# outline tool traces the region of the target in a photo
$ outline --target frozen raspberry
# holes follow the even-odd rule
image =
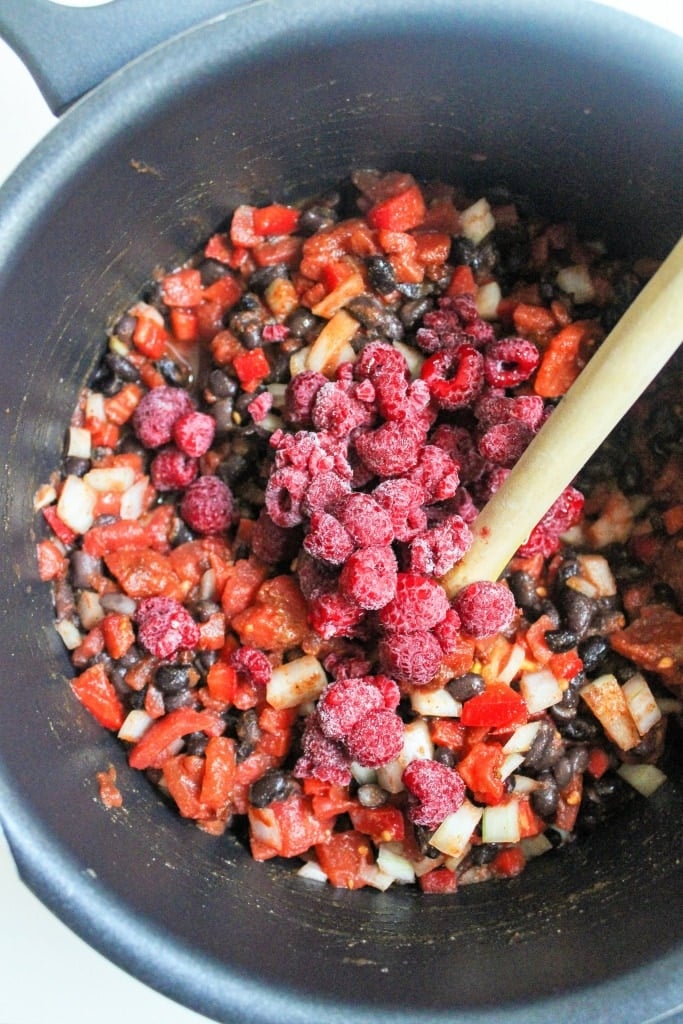
[[[442,448],[448,453],[459,468],[459,475],[462,482],[469,483],[477,479],[485,467],[485,462],[477,450],[476,443],[470,431],[464,427],[447,424],[440,424],[430,437],[430,443]]]
[[[402,780],[407,789],[417,802],[408,809],[408,816],[415,824],[430,828],[436,828],[449,815],[458,810],[465,798],[465,784],[456,770],[440,762],[429,759],[417,759],[409,763],[403,772]]]
[[[338,785],[347,785],[351,780],[348,756],[341,744],[327,737],[321,730],[317,716],[311,713],[307,718],[301,740],[302,754],[294,767],[293,774],[300,778],[314,777],[324,782],[328,782]]]
[[[192,649],[199,642],[200,634],[199,627],[185,607],[173,598],[158,596],[140,600],[135,616],[138,627],[138,639],[141,645],[155,657],[162,659],[169,659],[180,649]]]
[[[486,382],[490,385],[498,387],[509,388],[516,386],[529,379],[538,365],[540,357],[538,349],[532,342],[522,338],[514,337],[500,339],[487,346],[484,357]]]
[[[422,366],[421,377],[428,385],[432,399],[440,409],[453,410],[470,405],[484,386],[484,359],[481,353],[470,345],[463,345],[457,349],[438,352],[428,358]]]
[[[296,573],[300,589],[307,601],[311,602],[316,600],[325,594],[329,594],[337,589],[338,571],[328,564],[322,562],[311,556],[303,548],[298,552],[296,567]]]
[[[314,512],[311,517],[310,528],[304,540],[303,545],[306,551],[315,558],[320,559],[333,565],[343,565],[355,549],[356,545],[348,530],[333,516],[325,512]]]
[[[409,377],[409,372],[407,363],[404,356],[397,348],[386,342],[374,341],[364,346],[354,366],[354,376],[360,380],[366,378],[370,380],[377,390],[378,386],[383,389],[395,386],[398,381],[407,384]]]
[[[404,474],[417,464],[421,448],[426,436],[426,429],[421,429],[420,425],[399,423],[394,421],[388,421],[378,428],[359,434],[355,439],[355,449],[362,462],[373,473],[381,477],[397,476]]]
[[[273,395],[265,389],[249,402],[247,409],[255,424],[263,421],[270,411],[273,405]]]
[[[335,382],[327,382],[317,392],[313,405],[311,416],[312,423],[316,430],[326,431],[339,438],[347,438],[353,429],[364,424],[369,424],[372,420],[372,415],[364,404],[347,392]]]
[[[133,414],[132,422],[136,435],[146,448],[157,448],[172,441],[174,423],[182,416],[194,410],[194,406],[188,392],[180,388],[163,385],[152,389],[143,396]]]
[[[438,671],[443,655],[439,642],[431,631],[417,630],[409,633],[393,632],[387,635],[379,644],[380,661],[383,671],[400,681],[417,685],[422,685],[431,681]]]
[[[365,656],[362,648],[349,645],[348,649],[341,652],[333,651],[327,655],[323,661],[325,672],[334,679],[345,679],[364,676],[369,674],[371,670],[371,663]]]
[[[414,482],[405,478],[394,478],[378,485],[372,493],[373,497],[389,516],[395,538],[399,541],[409,541],[425,529],[427,520],[423,507],[424,495],[420,487]]]
[[[388,630],[406,633],[418,630],[429,630],[442,620],[449,608],[448,598],[442,586],[434,580],[416,572],[400,572],[397,577],[395,597],[379,611],[378,619],[382,627]]]
[[[150,471],[151,480],[155,488],[159,491],[168,491],[185,489],[198,475],[198,461],[172,446],[159,452],[151,462]]]
[[[481,454],[490,461],[511,468],[519,459],[527,447],[534,434],[527,425],[518,420],[512,419],[491,427],[479,440],[479,449]]]
[[[180,450],[192,458],[199,458],[209,450],[213,442],[216,426],[216,422],[213,417],[198,411],[194,411],[184,414],[175,421],[172,429],[174,441]]]
[[[473,495],[475,500],[481,508],[495,494],[510,473],[510,469],[502,466],[493,466],[485,472],[477,483],[473,486]]]
[[[326,593],[322,593],[314,598],[310,599],[309,616],[310,623],[315,632],[324,639],[330,639],[334,637],[354,636],[356,628],[363,618],[364,611],[352,600],[339,591],[333,591]]]
[[[438,301],[438,309],[430,311],[424,316],[422,325],[418,330],[416,335],[417,345],[425,351],[432,353],[445,350],[454,350],[464,344],[480,347],[495,340],[495,334],[491,325],[480,319],[473,296],[464,294],[459,296],[443,297]]]
[[[411,542],[409,560],[410,570],[428,575],[442,576],[458,561],[462,558],[472,543],[472,533],[461,515],[451,515],[437,525],[422,533]]]
[[[575,488],[568,486],[562,493],[534,529],[526,543],[517,550],[522,557],[527,557],[540,552],[547,558],[559,549],[561,535],[580,520],[584,504],[584,495]]]
[[[285,528],[277,525],[263,508],[254,525],[251,540],[251,547],[253,554],[262,561],[269,565],[276,565],[283,562],[291,562],[295,557],[301,544],[301,531],[295,528]]]
[[[538,429],[543,419],[545,407],[543,399],[536,395],[521,395],[513,397],[497,394],[493,394],[489,391],[482,394],[477,401],[474,411],[479,424],[480,431],[484,432],[491,427],[510,420],[516,420],[521,422],[534,432]]]
[[[352,760],[365,767],[378,767],[393,761],[402,751],[404,739],[404,724],[400,717],[393,712],[385,709],[371,711],[355,723],[345,742],[348,753]]]
[[[261,333],[262,340],[266,343],[279,343],[285,340],[290,335],[290,328],[283,323],[267,323],[263,327]]]
[[[259,686],[267,686],[272,674],[272,666],[263,652],[255,648],[245,646],[237,649],[231,654],[230,663],[238,673],[242,674],[251,682]]]
[[[469,489],[461,486],[454,497],[449,504],[449,509],[454,515],[458,515],[468,525],[474,522],[479,512],[479,508],[474,499]]]
[[[383,546],[391,544],[394,538],[393,526],[389,515],[371,495],[360,492],[355,492],[343,497],[337,504],[334,510],[335,514],[357,544],[363,546]]]
[[[390,546],[369,546],[356,551],[347,560],[341,572],[339,584],[342,592],[347,598],[366,610],[376,610],[381,608],[393,598],[396,586],[397,565],[395,556]]]
[[[334,508],[339,501],[350,491],[351,486],[349,481],[331,470],[319,473],[311,478],[302,501],[302,510],[304,514],[310,516],[319,511],[328,511]]]
[[[369,677],[372,683],[380,692],[382,696],[384,707],[389,710],[394,711],[398,708],[401,698],[401,693],[398,684],[392,679],[385,675],[381,674]]]
[[[180,516],[193,531],[203,534],[217,533],[228,528],[232,523],[235,507],[232,493],[227,485],[216,476],[202,476],[191,484],[185,492],[180,504]]]
[[[444,654],[447,655],[453,652],[456,648],[461,632],[461,623],[460,618],[455,609],[449,608],[445,617],[433,628],[433,632],[437,639]]]
[[[452,604],[460,617],[463,631],[473,637],[491,636],[508,628],[512,622],[515,612],[515,601],[511,591],[505,584],[488,581],[478,581],[468,585],[457,594]]]
[[[291,379],[287,386],[285,394],[285,402],[283,416],[286,423],[296,427],[310,428],[312,424],[311,415],[315,398],[321,387],[327,383],[327,379],[323,374],[313,371],[304,371]]]
[[[437,445],[426,444],[421,450],[417,465],[409,472],[408,479],[419,487],[425,496],[425,503],[447,500],[455,494],[459,483],[459,475],[457,465],[447,452]]]
[[[310,482],[310,477],[306,471],[289,466],[272,472],[267,482],[265,494],[265,507],[271,519],[279,526],[287,528],[300,524],[304,518],[302,503]]]
[[[317,711],[320,727],[327,737],[337,740],[343,740],[348,736],[355,723],[370,712],[383,707],[383,698],[380,690],[369,681],[363,678],[349,678],[338,680],[328,686],[318,700]]]

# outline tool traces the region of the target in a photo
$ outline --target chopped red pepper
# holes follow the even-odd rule
[[[370,836],[375,843],[380,843],[403,840],[405,836],[405,821],[403,815],[398,807],[388,805],[375,808],[367,808],[357,805],[350,809],[349,813],[354,829],[366,835]]]
[[[508,685],[504,683],[491,683],[484,692],[467,700],[463,705],[460,722],[465,726],[512,727],[523,724],[528,720],[528,710],[523,697]]]
[[[164,327],[153,318],[138,315],[135,329],[133,335],[133,344],[146,358],[157,359],[163,355],[168,339],[168,335]]]
[[[130,616],[120,613],[108,613],[102,621],[102,627],[105,647],[109,655],[115,659],[123,657],[135,641],[135,636]]]
[[[270,372],[270,367],[264,351],[260,346],[254,349],[241,352],[233,359],[233,366],[243,388],[248,393],[252,393]]]
[[[134,769],[160,768],[170,754],[169,749],[176,741],[193,732],[204,732],[209,736],[217,736],[222,734],[226,724],[220,716],[208,710],[199,711],[188,707],[182,707],[171,711],[153,723],[131,750],[129,756],[129,763]]]
[[[500,851],[494,859],[492,863],[492,868],[495,874],[501,877],[514,877],[520,874],[524,870],[526,862],[523,851],[518,846],[511,846]]]
[[[335,833],[324,843],[316,846],[316,854],[321,868],[333,886],[351,889],[362,888],[366,883],[362,876],[362,869],[373,862],[369,838],[354,829],[345,832]]]
[[[104,664],[98,663],[89,667],[79,675],[70,681],[71,688],[79,700],[93,716],[99,724],[108,729],[118,731],[123,723],[125,716],[125,712],[121,701],[113,685],[109,679]]]
[[[43,540],[36,545],[39,577],[43,581],[48,581],[63,578],[68,571],[69,563],[58,546],[52,540]]]
[[[501,770],[505,757],[501,744],[493,742],[479,742],[472,746],[469,752],[458,762],[457,770],[477,801],[489,805],[496,805],[502,800],[505,794],[505,784],[501,776]]]
[[[42,508],[42,513],[51,530],[60,541],[67,546],[71,545],[75,542],[77,535],[58,515],[55,505],[49,505]]]
[[[460,265],[455,268],[449,285],[446,291],[446,295],[451,296],[456,296],[466,294],[477,295],[477,285],[472,270],[469,265]]]
[[[215,812],[225,809],[230,799],[236,775],[236,745],[235,740],[224,736],[211,736],[208,741],[205,751],[205,766],[199,798],[200,802]]]
[[[392,231],[408,231],[419,226],[425,218],[426,208],[422,191],[416,183],[404,191],[380,201],[370,208],[367,215],[367,220],[371,227],[378,229],[386,229]]]
[[[455,872],[446,867],[441,866],[420,876],[418,880],[419,885],[422,892],[428,894],[437,894],[452,893],[457,890],[457,876]]]
[[[299,219],[299,211],[291,207],[277,204],[273,204],[255,209],[253,213],[253,226],[256,234],[263,236],[288,235],[296,230]]]
[[[203,290],[200,270],[188,268],[173,272],[163,277],[161,281],[161,293],[164,303],[170,307],[181,307],[190,308],[200,304]]]

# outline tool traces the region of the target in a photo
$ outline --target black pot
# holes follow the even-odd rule
[[[0,375],[4,480],[2,492],[0,816],[22,875],[34,892],[83,938],[143,981],[220,1022],[403,1024],[425,1022],[640,1022],[672,1016],[683,1004],[683,934],[681,850],[683,795],[680,766],[670,765],[670,782],[596,836],[532,863],[520,878],[427,900],[408,890],[344,892],[302,881],[284,866],[255,864],[234,838],[211,839],[175,816],[126,765],[123,749],[77,706],[65,682],[71,667],[54,630],[48,589],[36,580],[33,493],[54,467],[70,411],[103,343],[103,326],[129,303],[156,265],[172,266],[192,251],[238,202],[296,198],[331,185],[355,165],[396,168],[484,187],[499,182],[530,196],[549,214],[566,214],[617,250],[663,256],[681,233],[683,40],[591,3],[418,0],[319,1],[265,0],[200,26],[145,55],[75,105],[5,187],[0,198],[0,336],[6,370]],[[112,762],[119,773],[125,808],[107,813],[96,798],[95,773]],[[4,29],[16,39],[16,21]]]

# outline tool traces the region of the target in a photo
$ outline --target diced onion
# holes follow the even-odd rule
[[[403,772],[406,766],[414,760],[423,759],[432,759],[434,750],[427,723],[422,719],[418,719],[407,724],[404,730],[403,748],[396,759],[378,768],[377,773],[378,784],[391,793],[399,793],[405,788],[402,781]]]
[[[627,680],[621,687],[630,713],[641,736],[645,735],[662,717],[662,713],[646,680],[640,673],[636,673]]]
[[[585,264],[578,264],[561,269],[556,276],[556,285],[567,294],[572,296],[575,303],[584,304],[592,301],[595,296],[595,292],[589,269]]]
[[[308,880],[325,883],[327,882],[327,877],[316,861],[312,860],[306,862],[297,870],[297,875]]]
[[[477,312],[481,318],[488,321],[496,319],[499,305],[503,294],[497,281],[491,281],[479,286],[477,291],[476,302]]]
[[[579,690],[582,698],[599,721],[610,740],[625,751],[630,750],[640,742],[640,736],[630,712],[623,692],[614,675],[606,673]]]
[[[635,789],[645,797],[649,797],[667,780],[667,776],[656,766],[652,764],[628,764],[624,763],[616,770],[618,774]]]
[[[482,818],[483,810],[466,799],[458,810],[447,816],[434,833],[430,840],[430,845],[450,857],[457,857],[463,853],[469,844],[473,833]]]
[[[557,703],[562,699],[563,691],[557,679],[549,669],[543,668],[536,671],[523,673],[520,680],[520,689],[528,708],[529,713],[533,715]]]
[[[269,704],[279,710],[295,707],[302,703],[302,701],[315,699],[320,695],[327,684],[327,677],[321,663],[311,655],[305,655],[300,658],[282,665],[274,669],[266,689],[266,697]]]
[[[489,204],[486,198],[482,197],[460,214],[460,221],[461,233],[476,245],[480,243],[495,227],[495,221]]]
[[[73,650],[79,646],[83,638],[82,634],[74,623],[68,619],[63,619],[55,622],[55,628],[63,642],[67,650]]]
[[[506,754],[513,753],[525,753],[530,749],[533,742],[540,727],[540,721],[533,721],[517,727],[513,733],[503,746],[503,750]]]
[[[526,861],[530,860],[552,850],[553,845],[544,833],[539,834],[521,839],[520,845]]]
[[[355,781],[360,785],[371,785],[377,782],[377,768],[361,766],[356,762],[352,762],[350,766],[351,773]]]
[[[394,342],[393,346],[405,357],[412,380],[418,378],[425,360],[425,356],[415,347],[401,342]]]
[[[459,717],[462,710],[462,704],[454,699],[446,689],[426,691],[421,688],[415,688],[410,697],[412,710],[416,713],[426,716],[447,717]]]
[[[513,644],[504,663],[499,669],[497,675],[497,681],[506,683],[510,683],[517,675],[523,666],[526,656],[524,648],[521,644]]]
[[[396,880],[405,884],[409,884],[415,881],[415,874],[412,863],[405,857],[397,853],[385,844],[379,844],[377,858],[376,862],[379,869],[389,875]]]
[[[297,350],[290,356],[289,365],[289,369],[290,377],[294,378],[304,371],[307,367],[307,361],[310,350],[310,345]]]
[[[482,817],[482,842],[487,843],[517,843],[520,838],[519,805],[517,800],[513,798],[507,802],[492,806],[485,806]]]
[[[137,742],[145,733],[153,721],[152,717],[143,709],[133,709],[127,715],[117,735],[122,740],[129,742]]]
[[[92,436],[89,430],[81,427],[75,427],[73,426],[69,428],[68,438],[67,455],[75,458],[90,459],[92,450]]]
[[[509,777],[524,761],[524,753],[509,753],[504,760],[500,769],[500,775],[503,780]]]
[[[129,520],[136,520],[141,516],[145,508],[147,492],[149,485],[149,480],[148,476],[144,476],[129,487],[122,495],[120,505],[120,515],[122,519]]]
[[[104,611],[101,604],[99,594],[94,591],[88,590],[83,590],[80,594],[78,598],[77,608],[82,627],[88,631],[98,625],[104,617]]]
[[[583,554],[576,557],[580,567],[580,575],[596,588],[596,596],[603,597],[613,596],[618,592],[615,580],[608,563],[604,556],[595,554]]]
[[[84,534],[90,529],[94,520],[94,512],[97,500],[97,494],[84,480],[74,475],[68,475],[65,480],[60,493],[56,509],[57,514],[64,524],[78,534]]]
[[[386,891],[394,882],[399,881],[392,875],[385,872],[376,864],[371,864],[363,863],[360,867],[358,873],[360,879],[367,885],[380,891]]]
[[[520,774],[515,774],[511,777],[514,784],[514,792],[517,794],[527,794],[532,792],[539,788],[541,784],[536,779]]]
[[[104,399],[104,395],[100,392],[88,390],[86,395],[85,408],[85,416],[86,420],[104,422],[106,418]]]
[[[124,465],[90,469],[83,477],[84,482],[94,490],[99,493],[113,492],[119,494],[128,490],[135,481],[135,470],[130,466]]]
[[[359,323],[346,310],[341,309],[325,324],[307,353],[305,368],[309,370],[320,372],[332,379],[338,366],[346,362],[354,362],[358,357],[349,343],[359,328]]]

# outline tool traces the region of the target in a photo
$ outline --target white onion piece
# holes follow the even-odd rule
[[[154,720],[144,709],[134,709],[129,712],[117,734],[120,739],[132,743],[136,742],[142,737]]]
[[[416,713],[427,717],[431,716],[440,717],[460,717],[462,706],[461,702],[455,700],[446,689],[426,691],[421,688],[415,688],[410,698],[412,710]]]
[[[524,648],[519,644],[513,644],[506,660],[497,672],[497,681],[509,684],[517,675],[523,666],[526,656]]]
[[[483,810],[466,799],[459,809],[446,817],[431,837],[430,844],[449,857],[457,857],[463,854],[469,844],[473,833],[482,817]]]
[[[402,751],[395,760],[377,769],[377,783],[389,792],[394,794],[400,792],[405,788],[402,779],[403,772],[406,766],[414,760],[423,759],[432,759],[434,750],[427,723],[422,719],[418,719],[406,725],[404,732],[404,738]]]
[[[305,655],[300,658],[282,665],[274,669],[266,688],[266,697],[269,704],[279,710],[295,707],[307,700],[313,700],[319,696],[327,684],[327,677],[321,663],[311,655]]]
[[[640,673],[636,673],[627,680],[621,687],[630,713],[641,736],[645,735],[662,717],[662,713],[646,680]]]
[[[476,245],[480,243],[495,227],[495,220],[488,202],[483,196],[460,214],[460,227],[461,233]]]
[[[148,476],[143,476],[129,487],[122,495],[120,506],[120,515],[122,519],[129,520],[136,520],[141,516],[145,508],[147,491],[149,486],[149,480]]]
[[[327,882],[327,877],[316,861],[311,860],[305,862],[297,871],[298,876],[306,879],[318,882],[325,883]]]
[[[572,296],[574,302],[581,304],[593,301],[595,292],[589,269],[585,264],[578,264],[562,268],[556,276],[556,285],[567,294]]]
[[[479,316],[483,319],[489,321],[497,319],[498,308],[503,294],[497,281],[491,281],[478,287],[476,298],[476,306]]]
[[[369,886],[380,891],[386,891],[394,882],[401,881],[394,876],[385,872],[376,864],[361,863],[358,873],[359,878]]]
[[[135,481],[135,470],[129,465],[119,465],[102,468],[95,468],[88,471],[83,477],[85,483],[99,493],[106,493],[110,492],[121,494],[129,489]]]
[[[64,524],[78,534],[85,534],[90,528],[94,520],[94,511],[97,500],[97,494],[84,480],[74,475],[68,475],[65,480],[60,493],[56,508],[57,514]]]
[[[542,832],[537,835],[521,839],[520,845],[526,861],[532,859],[552,850],[553,846],[549,839]]]
[[[92,435],[88,429],[73,426],[69,428],[68,437],[67,456],[77,458],[90,459],[92,451]]]
[[[77,604],[78,614],[83,628],[88,631],[98,625],[104,617],[105,613],[100,602],[100,598],[98,592],[87,590],[83,590],[79,595]]]
[[[524,753],[509,753],[505,758],[500,769],[500,775],[503,780],[509,777],[524,761]]]
[[[73,650],[79,646],[83,638],[81,633],[71,619],[63,619],[55,622],[55,628],[67,650]]]
[[[416,347],[399,342],[394,342],[393,345],[405,358],[412,379],[418,378],[426,358]]]
[[[530,777],[519,774],[515,774],[511,777],[514,784],[514,792],[517,794],[527,794],[533,792],[540,787],[541,784],[535,779]]]
[[[415,882],[415,873],[412,863],[406,857],[399,854],[385,844],[380,844],[378,848],[377,858],[376,862],[379,869],[401,883],[408,884]]]
[[[640,742],[640,736],[629,710],[624,694],[614,675],[605,674],[580,689],[580,695],[600,723],[610,740],[625,751],[632,749]]]
[[[85,408],[85,418],[88,420],[103,422],[106,420],[106,416],[104,400],[104,395],[100,392],[92,391],[88,391],[86,395]]]
[[[617,592],[617,586],[607,560],[602,555],[592,554],[582,554],[577,557],[580,568],[580,575],[595,587],[598,597],[614,596]]]
[[[377,782],[377,768],[361,766],[356,762],[352,762],[350,766],[351,773],[355,781],[360,785],[371,785]]]
[[[515,843],[520,840],[519,806],[518,801],[513,798],[507,802],[492,806],[485,806],[482,817],[482,843]]]
[[[624,763],[616,770],[619,775],[643,796],[649,797],[667,780],[667,776],[656,766],[652,764],[628,764]]]
[[[533,721],[517,727],[512,735],[503,746],[503,750],[506,754],[513,753],[525,753],[530,749],[540,726],[540,721]]]
[[[563,691],[557,679],[549,669],[543,668],[536,671],[523,673],[520,679],[520,690],[525,700],[530,714],[535,714],[557,703],[562,699]]]

